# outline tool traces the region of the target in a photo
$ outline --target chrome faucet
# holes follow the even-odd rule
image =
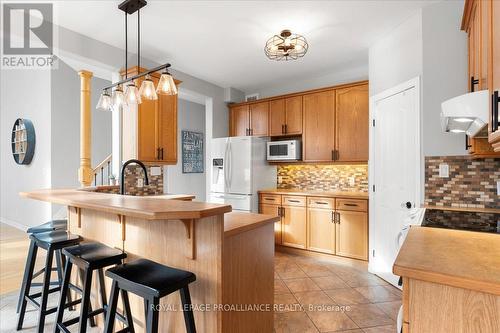
[[[124,179],[125,175],[124,171],[128,165],[134,163],[138,165],[143,169],[144,173],[144,177],[145,185],[149,185],[148,175],[147,174],[147,170],[144,164],[140,161],[136,159],[130,159],[124,163],[121,169],[120,184],[120,194],[123,195],[125,194],[125,186]]]

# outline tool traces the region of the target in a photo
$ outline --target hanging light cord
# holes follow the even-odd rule
[[[140,71],[140,58],[141,60],[140,53],[140,19],[140,7],[138,10],[138,20],[137,18],[138,25],[137,29],[138,33],[138,57],[137,61],[138,71]]]
[[[127,15],[128,15],[126,11],[124,12],[125,14],[125,79],[127,79],[128,75],[128,29],[127,20],[128,22]]]

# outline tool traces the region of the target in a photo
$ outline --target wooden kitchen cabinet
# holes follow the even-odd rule
[[[138,159],[146,163],[161,165],[162,164],[177,164],[177,95],[170,96],[164,95],[158,95],[158,100],[149,100],[143,99],[141,104],[132,107],[138,112],[123,112],[123,160]],[[132,67],[127,72],[128,76],[136,75],[147,70],[142,68]],[[158,82],[160,73],[152,73],[151,77],[156,86]],[[136,84],[139,88],[144,78],[136,80]],[[180,81],[175,80],[175,84],[179,85]],[[120,73],[124,76],[125,72]]]
[[[338,219],[335,232],[336,238],[336,253],[337,255],[360,259],[367,260],[368,256],[368,217],[366,212],[350,211],[337,211],[338,215]]]
[[[241,106],[236,106],[231,108],[230,115],[230,136],[245,136],[249,134],[248,131],[250,124],[250,120],[249,105],[243,105]]]
[[[303,98],[304,107],[303,112],[303,160],[308,161],[321,162],[334,160],[335,136],[335,90],[328,90],[326,91],[305,95]]]
[[[307,211],[308,233],[308,243],[307,248],[310,250],[326,253],[335,254],[336,249],[335,242],[335,235],[334,210],[330,209],[316,208],[312,208],[308,207]]]
[[[302,96],[294,96],[296,97],[284,98],[270,101],[269,124],[269,136],[298,135],[302,134]]]
[[[267,136],[269,132],[268,131],[269,107],[269,102],[260,102],[262,103],[251,104],[249,108],[250,120],[249,131],[249,135],[256,136]]]
[[[500,29],[498,28],[500,17],[500,11],[498,1],[488,0],[467,0],[464,7],[464,13],[462,21],[462,30],[466,31],[467,35],[468,53],[468,91],[476,91],[488,89],[491,94],[500,87],[498,78],[500,69],[498,40],[500,37]],[[493,108],[490,109],[490,119],[488,128],[477,135],[473,138],[466,138],[465,144],[466,148],[470,155],[477,158],[497,157],[500,156],[500,130],[496,134],[493,124]]]
[[[306,228],[306,208],[298,206],[282,206],[282,244],[288,246],[292,247],[305,249],[307,240],[306,235],[307,231]]]
[[[262,214],[278,216],[281,216],[281,207],[280,205],[268,204],[264,204],[262,203],[259,206],[259,212]],[[282,222],[280,218],[280,221],[275,222],[274,228],[275,234],[275,244],[282,244]],[[262,202],[262,197],[261,198],[261,202]]]
[[[335,119],[335,160],[353,162],[368,160],[369,134],[369,104],[368,85],[361,85],[336,90]]]

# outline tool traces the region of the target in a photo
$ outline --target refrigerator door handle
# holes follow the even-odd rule
[[[232,178],[232,160],[233,156],[232,155],[232,150],[231,143],[229,140],[228,145],[228,177],[228,191],[231,192]]]
[[[228,156],[229,143],[226,143],[225,148],[223,165],[224,171],[224,179],[225,191],[227,192],[229,189],[228,179],[229,175],[228,174],[229,172]]]

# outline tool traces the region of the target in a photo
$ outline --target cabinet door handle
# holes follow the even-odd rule
[[[157,160],[160,160],[160,148],[157,148]]]
[[[331,213],[331,223],[335,223],[335,213],[333,210]]]
[[[165,159],[164,158],[164,150],[162,147],[160,151],[161,151],[161,160]]]
[[[469,148],[472,148],[472,145],[469,144],[469,136],[467,135],[465,135],[465,150],[469,150]]]
[[[339,212],[337,212],[337,222],[340,226],[341,220],[341,216]]]
[[[334,160],[335,160],[335,150],[332,150],[331,153],[331,159]]]
[[[470,83],[470,91],[473,92],[475,91],[475,85],[478,84],[479,84],[479,79],[475,79],[474,76],[471,76]]]
[[[315,201],[316,204],[325,205],[329,204],[327,203],[329,202]]]
[[[285,134],[285,125],[282,124],[281,131],[282,129],[282,134]]]
[[[287,131],[287,124],[285,124],[284,127],[284,132],[286,135]]]
[[[286,201],[296,203],[300,203],[300,201],[298,200],[293,199],[289,199]]]
[[[281,207],[277,207],[277,210],[278,216],[282,217],[281,216]]]
[[[283,207],[281,207],[282,214],[280,215],[283,217],[285,217],[285,208]]]
[[[274,201],[274,198],[270,198],[266,197],[263,199],[269,201]]]
[[[492,96],[492,132],[498,131],[499,127],[499,105],[500,101],[499,92],[498,90],[494,92]]]

